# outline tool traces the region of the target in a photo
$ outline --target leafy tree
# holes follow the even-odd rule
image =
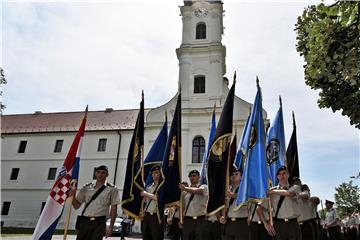
[[[0,67],[0,85],[6,84],[7,82],[3,69],[3,68]],[[1,114],[2,112],[5,108],[5,106],[2,102],[2,90],[0,90],[1,101],[0,102],[0,110]]]
[[[352,181],[348,182],[350,183],[343,183],[339,185],[339,186],[334,189],[336,190],[335,197],[336,205],[338,210],[341,217],[347,212],[345,211],[349,209],[352,211],[359,208],[360,206],[360,194],[359,187],[353,185]]]
[[[360,26],[360,1],[336,1],[336,3],[328,6],[323,3],[316,5],[312,5],[304,9],[303,14],[298,18],[295,30],[297,33],[297,50],[304,59],[306,64],[304,66],[306,84],[316,90],[320,90],[318,104],[320,108],[331,108],[333,112],[342,110],[342,115],[347,115],[350,119],[350,124],[355,125],[355,127],[360,128]]]

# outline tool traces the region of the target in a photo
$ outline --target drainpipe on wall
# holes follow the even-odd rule
[[[121,138],[121,134],[119,129],[117,132],[119,136],[118,147],[117,153],[115,166],[114,177],[113,183],[115,186],[116,181],[117,173],[119,158],[120,152]]]

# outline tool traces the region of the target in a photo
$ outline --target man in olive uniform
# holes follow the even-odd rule
[[[208,196],[208,189],[207,185],[203,185],[199,184],[200,173],[196,170],[192,170],[188,175],[190,180],[190,185],[188,188],[185,184],[179,183],[179,189],[184,193],[184,212],[183,231],[182,240],[197,240],[201,239],[206,240],[206,228],[205,215],[206,207]]]
[[[236,201],[238,190],[239,185],[241,180],[241,175],[240,171],[236,170],[237,171],[233,171],[231,178],[231,185],[230,190],[227,194],[230,199],[229,200],[226,223],[225,230],[225,235],[227,240],[249,240],[249,227],[247,223],[248,214],[249,210],[247,205],[245,204],[238,209],[235,210],[236,206]]]
[[[108,167],[101,165],[95,169],[96,182],[91,182],[84,185],[80,190],[76,197],[74,197],[72,204],[75,209],[79,209],[83,202],[87,206],[83,213],[81,222],[76,240],[101,240],[105,233],[105,237],[110,237],[117,213],[117,206],[120,202],[119,192],[115,186],[107,182],[106,179],[108,176]],[[109,215],[109,206],[110,208],[110,225],[108,229],[106,229],[106,220]],[[101,193],[96,198],[90,202],[92,196],[101,188]],[[76,192],[76,190],[70,192],[70,196],[74,196]]]
[[[159,187],[159,183],[161,178],[161,169],[159,165],[155,165],[151,170],[152,177],[153,181],[150,185],[146,187],[146,190],[141,192],[141,195],[144,199],[144,205],[143,228],[143,240],[159,240],[163,239],[163,225],[161,222],[163,213],[159,213],[158,206],[157,195],[157,191]],[[160,222],[159,220],[160,217]]]
[[[268,193],[270,196],[274,210],[274,226],[276,234],[278,240],[300,240],[301,236],[300,228],[297,219],[299,215],[299,212],[296,195],[300,193],[301,189],[298,185],[294,185],[289,188],[288,181],[288,171],[286,167],[282,165],[277,171],[277,178],[279,182],[279,185],[268,190]]]
[[[327,200],[325,202],[326,210],[327,210],[326,214],[325,223],[324,227],[327,229],[329,237],[330,240],[341,240],[341,233],[339,219],[338,215],[334,208],[333,209],[334,202]]]
[[[301,192],[302,193],[298,194],[298,198],[299,214],[298,220],[300,227],[302,240],[315,240],[315,234],[314,227],[312,223],[313,213],[313,204],[310,200],[310,192],[309,187],[305,184],[301,186]]]

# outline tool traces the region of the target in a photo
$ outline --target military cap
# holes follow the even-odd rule
[[[191,170],[188,175],[189,178],[192,174],[195,174],[200,175],[199,171],[195,169],[193,170]]]
[[[335,203],[329,200],[327,200],[326,199],[325,204],[328,204],[333,205]]]
[[[293,184],[297,181],[298,181],[302,182],[301,181],[299,177],[293,177],[291,181],[291,184]]]
[[[160,165],[154,165],[151,169],[151,173],[157,170],[160,170],[161,169]]]
[[[287,167],[286,166],[282,166],[280,167],[279,167],[276,173],[276,175],[278,175],[280,171],[285,171],[283,170],[287,171]]]
[[[101,166],[95,167],[95,171],[102,170],[104,170],[108,172],[108,170],[107,166],[103,165],[99,165]]]
[[[301,187],[301,191],[306,191],[304,190],[310,191],[310,190],[307,184],[303,184]]]

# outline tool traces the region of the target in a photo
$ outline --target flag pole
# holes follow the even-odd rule
[[[68,229],[70,221],[71,214],[72,208],[73,196],[70,196],[67,201],[68,209],[66,219],[65,225],[64,232],[63,240],[66,240],[67,238]],[[71,186],[72,190],[70,191],[75,191],[76,194],[76,182],[78,182],[74,179],[72,182]]]
[[[144,144],[142,144],[141,149],[141,178],[144,186],[145,186],[144,173]],[[142,90],[142,101],[144,101],[144,90]]]

